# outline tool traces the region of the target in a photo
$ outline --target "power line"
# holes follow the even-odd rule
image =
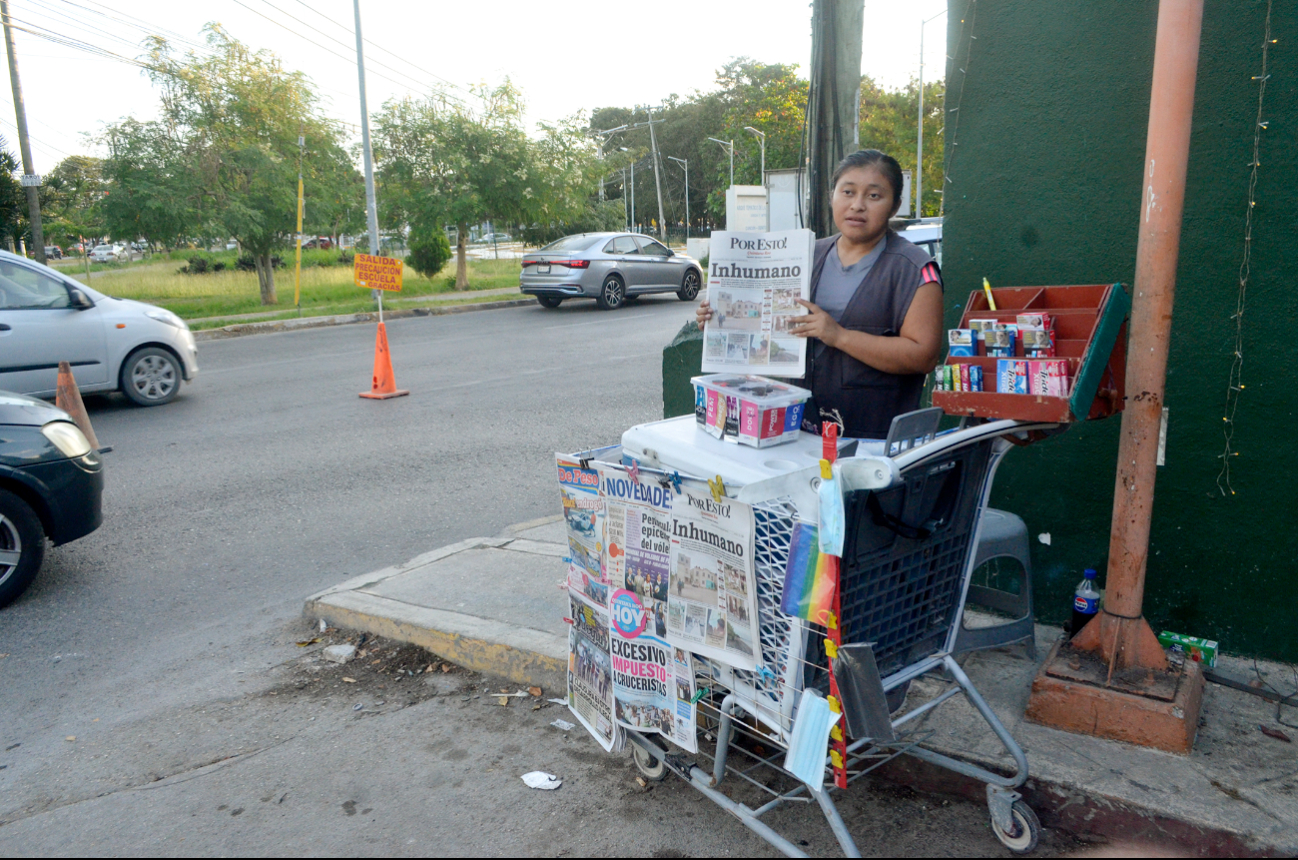
[[[78,50],[100,59],[127,64],[146,70],[167,74],[167,70],[142,60],[124,56],[101,46],[78,38],[61,34],[39,24],[27,21],[19,21],[10,16],[15,29],[60,46]],[[358,126],[343,120],[325,118],[330,121],[354,130]],[[348,99],[352,98],[351,94],[328,88],[320,88]],[[217,56],[210,48],[204,48],[200,56],[208,58]],[[165,39],[160,34],[148,33]],[[114,36],[121,41],[127,41],[118,36]]]
[[[260,0],[266,5],[288,18],[318,34],[340,45],[349,50],[353,50],[353,46],[325,33],[312,25],[284,11],[267,0]],[[409,79],[419,87],[425,86],[422,82],[406,73],[373,59],[368,59],[366,66],[377,65]]]
[[[60,27],[73,27],[84,32],[99,36],[104,36],[134,48],[138,48],[139,44],[123,36],[101,29],[97,29],[92,25],[88,25],[59,10],[42,3],[36,3],[35,7],[49,15],[56,16]]]
[[[482,97],[465,87],[425,69],[367,38],[363,38],[365,43],[389,55],[428,76],[465,92],[478,98]],[[337,27],[354,36],[353,30],[325,16],[319,15],[322,19],[331,23]],[[315,12],[316,10],[303,0],[294,0],[308,10]]]
[[[70,154],[39,139],[33,136],[29,133],[27,136],[29,141],[45,151],[48,154],[55,154],[70,158]],[[18,130],[16,125],[8,120],[0,116],[0,121],[10,128],[14,128],[15,134]]]
[[[356,59],[339,54],[302,34],[282,23],[256,10],[239,0],[232,0],[236,4],[257,15],[324,51],[349,63],[354,63]],[[393,79],[377,72],[371,72],[374,76],[379,77],[406,89],[411,89],[410,85]]]

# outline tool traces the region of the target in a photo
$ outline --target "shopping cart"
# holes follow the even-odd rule
[[[1037,844],[1040,823],[1016,790],[1029,776],[1026,756],[953,657],[984,512],[998,463],[1013,446],[1061,429],[1057,424],[999,420],[891,446],[888,452],[840,460],[846,502],[847,530],[840,581],[842,649],[858,648],[865,670],[855,680],[857,714],[843,695],[850,736],[844,768],[848,784],[903,754],[985,783],[993,833],[1014,853],[1029,853]],[[829,675],[825,628],[783,614],[780,606],[794,520],[817,522],[816,470],[804,469],[728,490],[730,495],[754,507],[755,560],[762,663],[755,673],[697,657],[699,753],[688,754],[665,747],[659,737],[627,731],[637,769],[648,780],[659,780],[673,772],[789,857],[807,854],[761,819],[765,814],[788,804],[817,803],[846,856],[861,856],[834,803],[832,780],[817,790],[796,779],[783,765],[793,734],[800,699],[805,689],[828,690]],[[1015,762],[1013,775],[1000,774],[927,748],[922,716],[963,693]],[[926,675],[946,685],[945,691],[909,710],[899,709],[911,681]],[[747,797],[758,796],[762,803],[741,802],[720,790],[727,778]],[[585,454],[606,462],[624,457],[616,446]],[[645,475],[663,474],[640,465]],[[675,476],[692,482],[705,476]]]

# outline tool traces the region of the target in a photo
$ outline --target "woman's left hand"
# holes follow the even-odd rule
[[[807,337],[816,338],[828,346],[834,346],[837,339],[844,330],[833,318],[830,314],[809,301],[797,299],[797,303],[809,309],[809,315],[798,317],[796,323],[790,326],[789,333],[799,337]]]

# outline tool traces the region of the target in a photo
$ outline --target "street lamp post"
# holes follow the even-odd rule
[[[761,184],[765,186],[765,133],[753,127],[749,126],[744,129],[758,136],[760,140],[761,158]]]
[[[922,218],[922,168],[923,140],[924,98],[924,28],[926,24],[946,13],[945,9],[921,23],[921,34],[918,103],[917,142],[917,160],[915,174],[915,218]]]
[[[689,237],[690,220],[689,211],[689,195],[688,172],[688,160],[669,156],[668,159],[683,164],[685,175],[685,191],[686,237],[687,241]]]
[[[613,134],[627,129],[629,126],[625,124],[611,129],[591,132],[591,134],[597,138],[597,157],[602,163],[603,157],[603,146]],[[605,198],[605,176],[601,174],[599,193],[599,199],[602,203]]]
[[[627,232],[632,232],[636,226],[636,162],[631,161],[631,208],[627,215]],[[627,202],[627,179],[622,179],[622,208],[626,210]],[[631,152],[631,149],[626,147],[617,147],[624,152]]]
[[[719,139],[708,137],[709,141],[715,142],[722,146],[728,152],[730,161],[730,185],[734,186],[734,144],[733,140],[725,141]]]

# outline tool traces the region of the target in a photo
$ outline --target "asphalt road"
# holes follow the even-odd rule
[[[588,738],[549,727],[558,710],[486,709],[455,694],[385,710],[346,687],[308,699],[293,683],[302,672],[303,598],[316,591],[450,543],[555,512],[552,453],[615,442],[629,425],[661,417],[661,351],[693,309],[670,297],[647,299],[610,314],[582,302],[551,311],[533,307],[394,321],[387,327],[398,381],[412,396],[379,403],[356,397],[369,383],[375,329],[363,324],[203,343],[199,379],[168,407],[137,410],[119,396],[86,398],[95,430],[108,453],[104,526],[86,539],[51,551],[33,588],[0,616],[0,853],[347,854],[769,853],[740,826],[681,784],[654,786],[649,804],[627,758],[605,756]],[[932,801],[866,791],[849,816],[867,830],[892,822],[877,854],[1000,854],[981,807],[957,803],[922,817]],[[540,767],[569,781],[558,793],[522,789],[518,774]],[[829,851],[824,830],[807,832],[810,843]]]

